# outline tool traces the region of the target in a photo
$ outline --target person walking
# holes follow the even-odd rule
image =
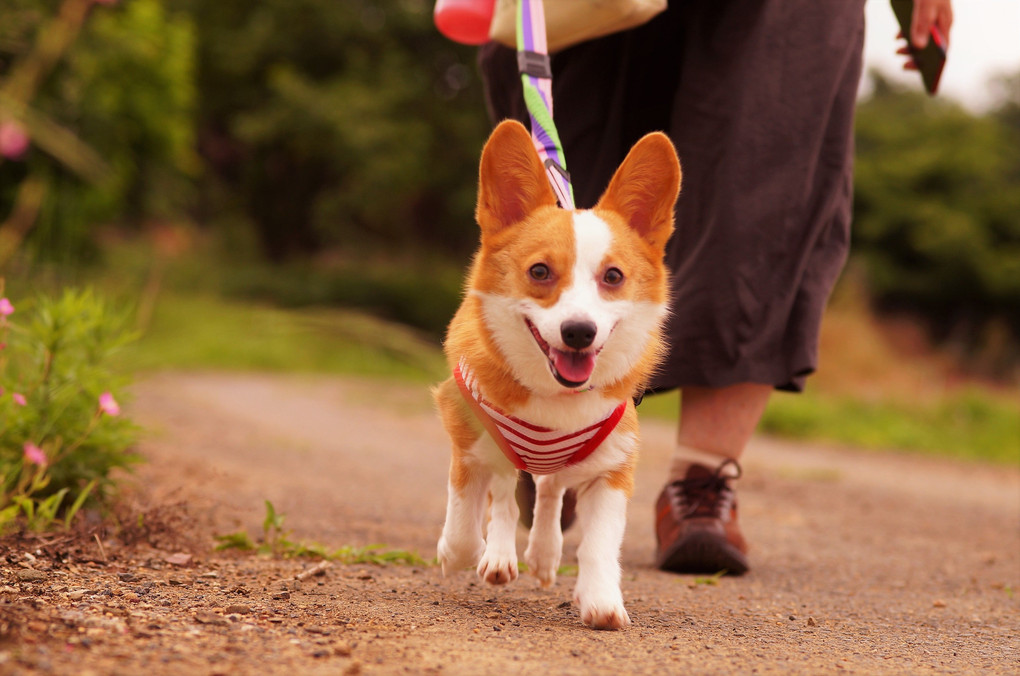
[[[666,10],[642,26],[569,47],[551,56],[556,119],[579,209],[593,206],[627,151],[645,132],[664,130],[676,146],[685,176],[676,209],[676,230],[666,251],[671,277],[672,312],[666,327],[670,351],[648,392],[682,390],[676,448],[656,507],[657,567],[667,571],[742,574],[750,568],[732,483],[741,475],[740,460],[774,390],[800,391],[818,363],[818,336],[823,310],[847,256],[851,223],[854,108],[862,69],[864,0],[671,0]],[[479,52],[488,110],[494,123],[509,117],[528,123],[514,50],[490,41]],[[916,0],[910,40],[921,47],[934,26],[948,39],[952,18],[951,0]]]

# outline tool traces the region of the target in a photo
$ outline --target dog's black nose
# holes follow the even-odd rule
[[[570,347],[579,350],[589,347],[593,342],[597,332],[597,327],[593,322],[587,321],[576,321],[572,320],[564,322],[561,326],[561,336],[565,344]]]

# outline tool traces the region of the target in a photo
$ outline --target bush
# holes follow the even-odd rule
[[[1020,109],[1020,85],[1016,87],[998,114],[975,116],[956,105],[927,99],[923,94],[904,92],[879,79],[874,96],[858,108],[853,255],[865,265],[869,290],[880,308],[911,311],[926,318],[939,337],[951,336],[975,350],[993,322],[1010,327],[1014,338],[1020,337],[1020,193],[1015,186],[1020,174],[1020,129],[1014,110]]]
[[[111,471],[133,464],[139,458],[130,450],[137,436],[137,427],[121,415],[117,399],[126,383],[125,378],[109,372],[107,360],[133,337],[124,328],[124,317],[114,312],[91,292],[69,290],[56,300],[40,296],[25,323],[11,321],[15,309],[8,299],[0,298],[0,427],[0,527],[8,526],[20,513],[27,517],[29,527],[44,527],[62,512],[68,521],[87,498],[104,498],[112,487]]]

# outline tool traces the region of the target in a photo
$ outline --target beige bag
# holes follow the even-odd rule
[[[548,51],[554,52],[578,43],[637,26],[649,21],[652,17],[666,9],[667,0],[546,0],[544,4]],[[516,22],[517,0],[497,0],[490,29],[490,38],[511,47],[516,47]]]

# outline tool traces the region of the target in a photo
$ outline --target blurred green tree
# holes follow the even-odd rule
[[[328,248],[356,255],[376,247],[409,251],[422,249],[468,251],[476,240],[473,223],[477,156],[488,129],[471,50],[444,40],[431,23],[432,0],[217,0],[183,0],[199,31],[200,149],[219,185],[204,185],[203,221],[238,208],[255,227],[265,254],[278,261]]]
[[[972,347],[981,341],[989,322],[1007,323],[1015,337],[1020,335],[1020,128],[1017,112],[1020,108],[1020,87],[1015,84],[997,114],[974,116],[957,105],[899,89],[877,75],[873,97],[859,105],[857,120],[857,146],[853,256],[864,264],[870,292],[880,308],[909,310],[926,318],[939,337],[950,337]]]
[[[150,218],[168,218],[183,214],[189,202],[191,182],[200,169],[194,150],[193,32],[188,16],[167,13],[161,0],[129,0],[119,5],[95,7],[93,0],[6,0],[0,8],[0,123],[25,135],[25,147],[0,159],[0,246],[0,263],[30,230],[36,254],[68,263],[94,253],[93,227],[107,223],[136,225]]]

